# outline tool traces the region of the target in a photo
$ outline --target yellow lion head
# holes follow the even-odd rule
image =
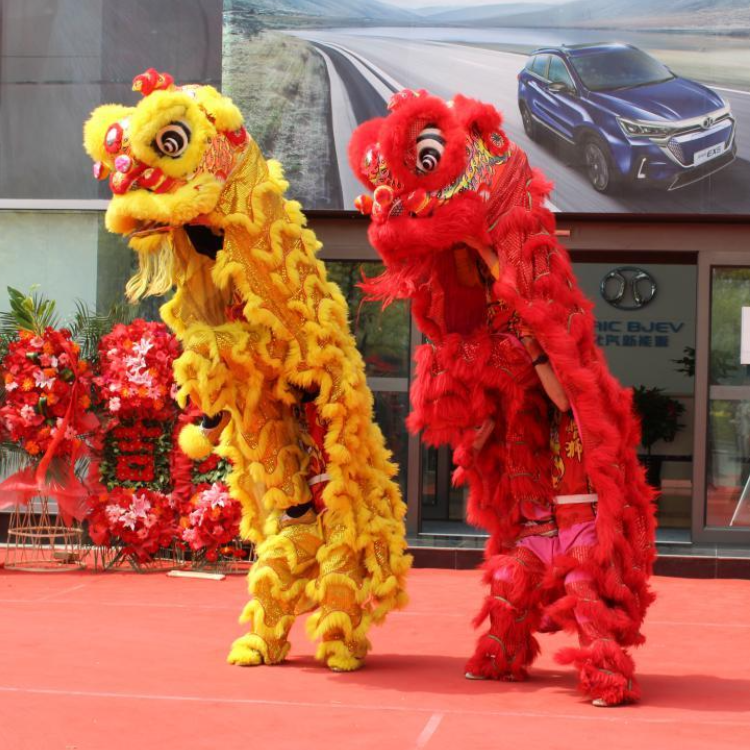
[[[111,104],[98,107],[84,125],[84,147],[94,161],[94,177],[108,180],[114,196],[106,213],[106,226],[111,231],[125,236],[144,262],[144,257],[163,250],[173,229],[190,224],[211,224],[206,217],[216,207],[224,185],[245,154],[250,141],[239,109],[213,87],[196,85],[176,86],[171,76],[150,69],[134,79],[133,90],[141,92],[144,98],[134,107]]]

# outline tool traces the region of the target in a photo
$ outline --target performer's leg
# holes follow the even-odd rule
[[[489,616],[490,630],[478,639],[475,653],[466,665],[466,676],[471,679],[491,679],[524,680],[527,676],[527,669],[539,652],[539,646],[533,634],[538,628],[541,616],[540,601],[540,585],[544,570],[544,564],[534,553],[524,547],[518,547],[507,555],[498,555],[489,559],[485,566],[484,580],[490,585],[490,592],[481,611],[474,622],[477,627]]]
[[[239,620],[250,623],[250,632],[234,642],[228,658],[229,663],[244,665],[275,664],[283,661],[290,647],[287,637],[299,608],[307,584],[317,573],[316,553],[322,542],[319,519],[311,507],[302,516],[294,518],[286,514],[279,519],[279,531],[267,538],[258,549],[258,558],[249,574],[249,589],[252,597]]]
[[[567,575],[565,581],[566,592],[576,598],[574,613],[578,627],[580,647],[563,649],[556,657],[559,663],[574,664],[579,673],[579,689],[598,706],[612,706],[636,700],[640,696],[639,688],[634,676],[634,663],[631,657],[617,642],[608,623],[612,623],[614,615],[599,596],[595,582],[589,574],[577,568]]]
[[[359,554],[353,550],[346,527],[336,522],[334,514],[327,512],[322,515],[325,545],[319,552],[319,578],[308,585],[308,595],[319,603],[319,609],[308,618],[307,627],[310,638],[323,640],[317,650],[316,657],[334,671],[353,671],[361,667],[371,645],[366,635],[371,623],[370,614],[362,607],[367,597],[366,572]]]

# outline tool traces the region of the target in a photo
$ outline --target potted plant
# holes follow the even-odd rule
[[[642,385],[633,389],[634,401],[634,407],[640,418],[642,435],[641,443],[646,450],[646,455],[643,461],[646,471],[647,482],[658,489],[661,485],[661,468],[663,457],[658,455],[652,455],[652,447],[657,441],[672,442],[683,425],[679,421],[685,411],[685,406],[679,401],[665,394],[664,389],[655,387],[650,388]]]

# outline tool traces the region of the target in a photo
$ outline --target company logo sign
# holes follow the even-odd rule
[[[645,270],[635,267],[628,267],[615,268],[605,275],[600,284],[600,293],[603,299],[615,308],[622,310],[635,310],[643,308],[651,302],[657,293],[657,284],[653,277]]]

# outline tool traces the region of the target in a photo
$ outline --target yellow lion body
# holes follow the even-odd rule
[[[148,160],[147,144],[134,148],[140,133],[128,131],[134,120],[149,128],[146,139],[154,139],[164,121],[181,123],[189,136],[201,126],[205,145],[202,155],[194,149],[183,181],[174,163],[164,180],[177,179],[173,192],[157,193],[135,186],[114,197],[106,218],[112,231],[133,232],[130,243],[140,254],[142,271],[129,285],[133,296],[175,285],[174,298],[162,307],[162,317],[179,338],[184,352],[174,365],[182,405],[190,399],[207,415],[229,414],[215,450],[233,463],[228,486],[243,508],[242,534],[258,544],[258,558],[248,578],[253,598],[242,614],[251,631],[235,643],[228,659],[245,665],[282,661],[288,650],[287,636],[295,616],[304,610],[318,608],[307,624],[311,637],[323,639],[317,655],[335,669],[357,669],[368,649],[367,627],[406,602],[403,579],[410,565],[404,538],[404,504],[393,478],[397,471],[373,417],[373,397],[366,384],[364,365],[348,327],[346,302],[316,256],[320,244],[306,224],[298,203],[284,199],[286,186],[279,164],[265,160],[249,136],[239,146],[223,142],[217,123],[222,117],[231,131],[241,127],[241,117],[230,102],[209,87],[199,87],[196,110],[181,99],[182,89],[171,86],[153,93],[131,111],[113,110],[127,132],[121,155],[136,152],[138,174],[158,163]],[[312,393],[325,433],[326,472],[329,479],[322,494],[325,511],[298,519],[288,518],[287,509],[310,502],[307,453],[300,435],[298,408],[301,393]],[[87,151],[111,170],[115,161],[98,146],[114,113],[109,104],[93,115],[85,131]],[[184,224],[204,226],[224,239],[215,259],[196,251]],[[206,455],[205,436],[194,431],[180,441],[190,454]],[[227,315],[231,305],[241,308],[241,316]],[[143,117],[139,108],[146,103],[154,111]],[[151,235],[148,222],[161,223]],[[152,97],[163,94],[158,108]]]

